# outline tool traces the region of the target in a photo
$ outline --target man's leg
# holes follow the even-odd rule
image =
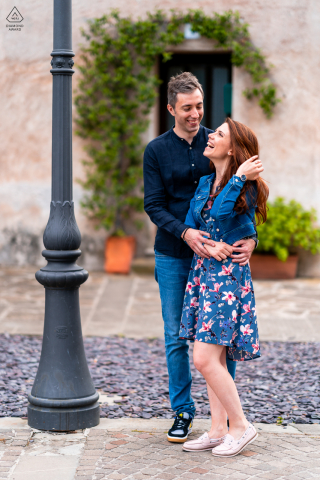
[[[233,380],[235,380],[236,366],[237,362],[229,359],[227,355],[227,368],[230,375],[232,376]]]
[[[188,346],[187,342],[179,338],[180,322],[182,314],[183,301],[192,259],[180,259],[156,253],[155,260],[155,278],[159,285],[160,294],[164,324],[166,356],[169,379],[169,395],[172,409],[177,415],[184,416],[181,421],[177,416],[175,423],[168,433],[168,439],[171,441],[185,441],[192,425],[188,420],[188,416],[194,418],[195,410],[194,402],[191,396],[191,386],[192,380],[189,361]],[[234,380],[235,376],[236,362],[232,361],[227,358],[227,369]],[[173,439],[182,435],[179,422],[181,423],[185,435],[183,439]]]
[[[191,396],[191,385],[192,381],[189,362],[188,345],[186,340],[179,339],[180,322],[182,313],[183,301],[192,258],[180,259],[160,254],[156,254],[155,259],[155,277],[159,285],[160,294],[164,324],[165,344],[168,373],[169,375],[169,394],[172,410],[178,414],[187,413],[193,418],[195,411],[194,401]]]

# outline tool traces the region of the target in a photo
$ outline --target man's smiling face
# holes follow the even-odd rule
[[[202,119],[204,114],[203,107],[203,98],[201,93],[199,89],[195,89],[192,93],[177,93],[177,99],[176,104],[174,108],[170,105],[168,105],[168,109],[171,114],[175,117],[175,126],[187,133],[197,132]]]

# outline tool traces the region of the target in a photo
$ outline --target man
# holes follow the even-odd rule
[[[166,355],[169,378],[169,393],[171,406],[176,415],[174,423],[167,435],[167,440],[175,442],[184,442],[191,431],[195,408],[194,402],[191,396],[191,377],[187,341],[178,338],[184,296],[191,262],[194,252],[203,257],[210,257],[203,244],[215,246],[214,242],[204,236],[203,232],[189,228],[183,223],[200,178],[211,173],[208,160],[203,154],[209,135],[212,131],[200,125],[203,115],[203,89],[196,77],[187,71],[171,78],[168,87],[168,110],[175,118],[175,126],[167,132],[152,141],[147,145],[144,156],[144,180],[145,196],[144,207],[152,222],[158,226],[155,244],[155,277],[159,287],[164,325]],[[253,238],[234,243],[233,252],[237,252],[232,260],[244,265],[248,261],[256,244]],[[228,370],[234,379],[236,363],[228,360]]]

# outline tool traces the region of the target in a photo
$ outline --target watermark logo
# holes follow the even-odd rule
[[[24,25],[20,23],[24,20],[22,16],[16,7],[14,7],[9,14],[6,19],[9,23],[10,24],[5,26],[10,30],[8,31],[21,31],[21,29]]]

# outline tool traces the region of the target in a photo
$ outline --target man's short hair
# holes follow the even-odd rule
[[[184,72],[174,76],[172,76],[168,84],[167,94],[168,96],[168,102],[174,109],[177,101],[177,93],[191,93],[198,88],[202,95],[202,98],[204,98],[204,94],[202,86],[196,77],[190,72]]]

